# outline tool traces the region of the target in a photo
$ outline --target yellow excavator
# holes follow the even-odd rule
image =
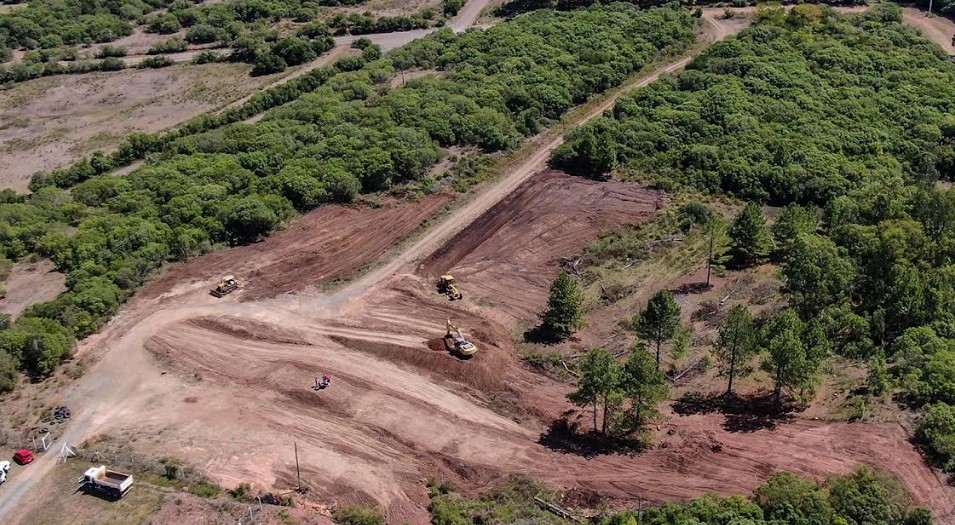
[[[453,276],[449,274],[445,274],[440,277],[437,282],[437,288],[439,292],[446,295],[451,300],[459,300],[463,298],[463,295],[454,284],[455,280]]]
[[[446,326],[447,332],[444,338],[445,344],[449,351],[463,358],[469,358],[477,352],[477,347],[471,342],[465,339],[461,333],[460,329],[453,324],[450,319],[447,319]]]

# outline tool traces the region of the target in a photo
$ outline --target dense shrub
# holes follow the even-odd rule
[[[127,55],[127,50],[122,47],[113,46],[109,45],[104,45],[106,46],[101,47],[96,54],[96,58],[122,57]]]
[[[571,133],[552,161],[554,165],[589,176],[615,170],[619,162],[625,174],[690,184],[704,190],[726,192],[743,198],[777,203],[802,202],[823,203],[865,182],[903,178],[912,181],[925,177],[955,177],[955,159],[948,134],[955,95],[955,71],[938,49],[929,45],[913,30],[900,24],[900,9],[890,5],[878,5],[864,15],[845,18],[822,6],[801,5],[788,18],[780,10],[764,9],[753,27],[739,36],[713,45],[676,78],[663,80],[619,99],[611,115]]]

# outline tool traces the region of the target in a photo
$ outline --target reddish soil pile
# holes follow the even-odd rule
[[[482,299],[506,316],[498,321],[509,324],[516,320],[531,318],[544,305],[549,284],[559,271],[560,258],[574,255],[605,230],[651,219],[665,203],[665,194],[645,188],[641,184],[622,182],[597,182],[570,176],[558,171],[545,171],[534,176],[503,201],[470,225],[419,267],[419,273],[430,278],[445,273],[453,273],[467,297]]]
[[[352,276],[369,263],[382,256],[403,239],[419,228],[426,219],[450,201],[451,195],[436,194],[411,202],[389,202],[378,208],[365,207],[325,206],[292,221],[287,229],[277,233],[256,244],[211,253],[169,270],[159,279],[144,290],[142,297],[156,297],[185,282],[201,281],[211,287],[225,274],[235,275],[240,283],[242,300],[252,300],[270,297],[323,282]]]

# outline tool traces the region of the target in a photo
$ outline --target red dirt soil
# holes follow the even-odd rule
[[[419,228],[423,222],[451,200],[450,194],[434,194],[415,201],[403,202],[389,202],[377,208],[366,206],[325,206],[293,220],[288,228],[255,244],[211,253],[170,269],[143,291],[142,298],[153,298],[177,288],[183,283],[198,282],[211,288],[224,274],[235,275],[241,286],[237,294],[243,300],[255,300],[302,289],[310,285],[350,277],[377,258],[384,255],[399,242]]]
[[[419,273],[431,279],[444,273],[452,273],[469,300],[492,304],[495,320],[510,325],[519,320],[532,319],[545,304],[549,285],[559,271],[560,259],[577,253],[602,232],[651,219],[667,202],[665,195],[637,183],[621,182],[597,182],[570,176],[558,171],[545,171],[534,176],[504,200],[457,235],[419,267]]]
[[[933,508],[941,524],[955,519],[955,493],[908,442],[909,432],[896,424],[853,424],[794,419],[768,429],[741,431],[724,414],[672,415],[657,433],[656,443],[668,443],[636,455],[606,455],[589,458],[541,444],[549,425],[571,406],[564,399],[570,387],[528,371],[518,360],[506,326],[485,319],[489,308],[473,309],[468,301],[450,302],[435,292],[430,281],[401,275],[331,318],[312,313],[308,295],[289,301],[214,302],[179,313],[183,319],[160,326],[144,345],[178,376],[202,378],[144,416],[181,436],[179,455],[208,458],[204,469],[227,485],[253,480],[261,487],[289,488],[294,477],[291,449],[276,445],[295,435],[311,495],[323,504],[380,503],[391,522],[427,523],[427,499],[421,482],[428,476],[450,480],[471,494],[510,473],[523,472],[563,487],[632,503],[638,496],[645,501],[685,500],[707,492],[745,495],[780,469],[819,479],[846,472],[860,464],[874,464],[901,478],[918,503]],[[557,259],[578,250],[603,228],[646,218],[663,196],[634,185],[583,181],[553,172],[535,177],[424,266],[447,260],[451,268],[466,275],[465,293],[492,289],[494,275],[510,281],[511,296],[501,316],[536,309],[542,302]],[[481,349],[472,360],[461,361],[434,345],[450,316]],[[312,241],[308,229],[292,227],[280,246],[299,247],[288,252],[304,258]],[[326,236],[337,240],[374,209],[363,209]],[[229,260],[247,262],[252,276],[257,263],[269,268],[278,261],[234,254]],[[333,377],[331,388],[312,392],[313,379],[327,373]],[[573,241],[555,247],[554,234],[563,226]],[[518,277],[521,264],[533,278]]]

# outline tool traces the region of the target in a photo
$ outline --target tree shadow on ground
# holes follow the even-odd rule
[[[761,430],[774,430],[778,426],[793,419],[793,413],[800,408],[789,399],[784,399],[781,411],[775,408],[772,391],[760,391],[753,394],[740,396],[735,394],[729,396],[716,394],[688,393],[674,403],[673,408],[678,415],[685,415],[720,413],[726,417],[722,427],[728,432],[755,432]]]
[[[670,290],[672,294],[681,295],[686,295],[699,294],[707,291],[713,288],[713,284],[708,284],[704,282],[694,282],[692,283],[685,283],[677,287]]]
[[[566,416],[554,421],[546,431],[540,435],[538,443],[553,451],[575,455],[590,459],[599,456],[616,454],[631,455],[641,452],[646,449],[646,445],[642,440],[625,437],[609,436],[593,431],[581,431],[576,423],[571,423]]]
[[[523,334],[524,342],[537,344],[550,345],[557,344],[566,341],[577,341],[573,334],[565,337],[556,337],[552,334],[546,332],[539,323],[538,325],[528,329]]]

